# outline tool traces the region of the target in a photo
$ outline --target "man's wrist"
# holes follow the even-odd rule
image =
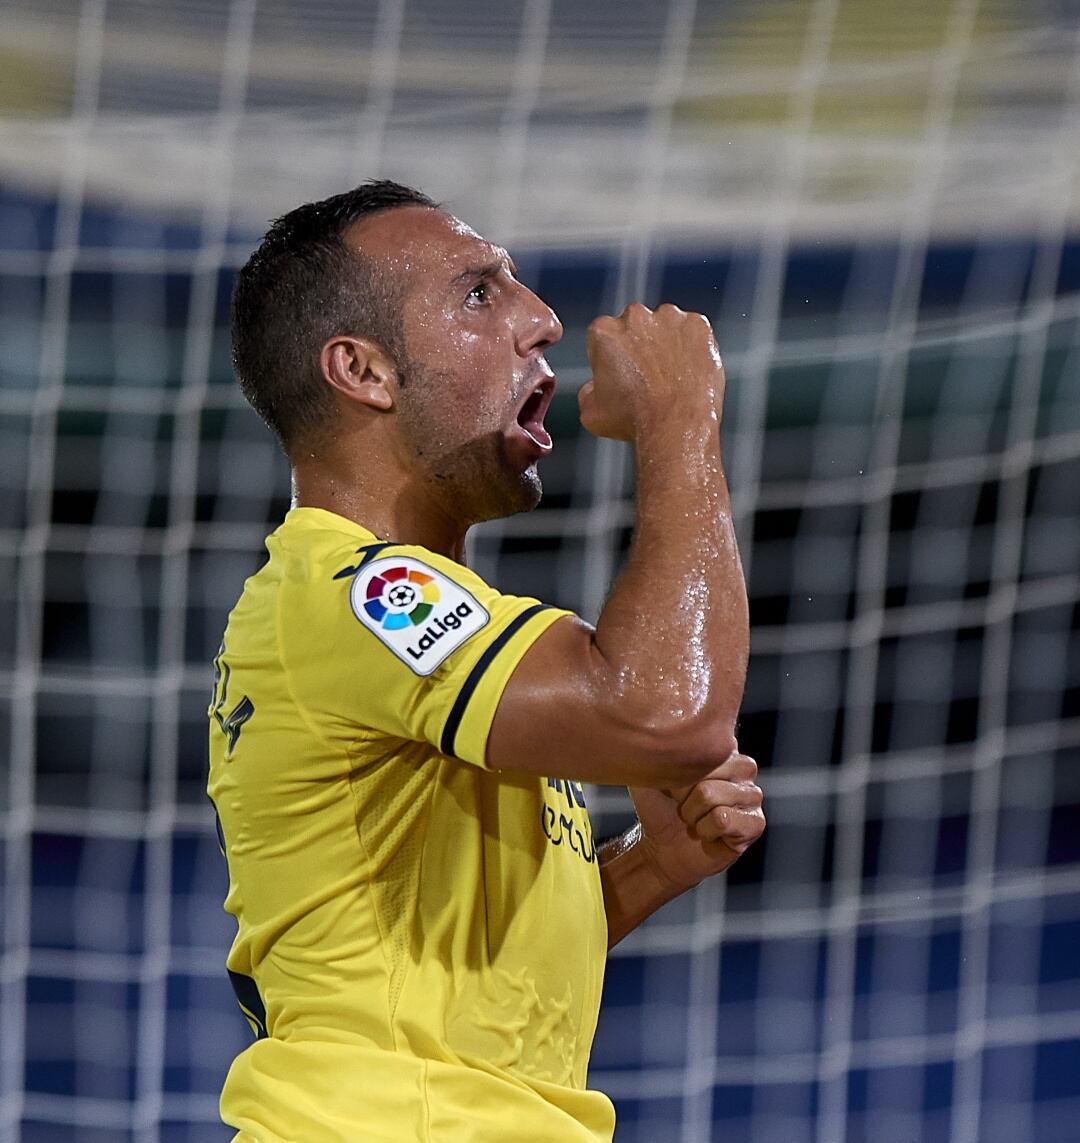
[[[655,847],[643,831],[640,822],[636,822],[633,826],[618,837],[604,844],[599,851],[599,863],[603,867],[618,863],[620,876],[630,879],[636,884],[637,890],[659,904],[673,899],[690,889],[693,885],[680,884],[671,879],[664,871],[658,859]]]
[[[710,394],[700,393],[692,395],[681,395],[677,401],[659,402],[648,408],[639,410],[634,418],[635,430],[634,443],[638,446],[655,438],[662,442],[672,435],[676,435],[684,444],[697,444],[703,447],[711,447],[718,432],[720,419],[719,411]]]
[[[640,822],[636,822],[633,826],[617,837],[603,843],[599,851],[599,862],[602,867],[623,856],[639,843],[642,833]]]

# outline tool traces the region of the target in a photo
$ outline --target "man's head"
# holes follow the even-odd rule
[[[405,473],[444,514],[469,523],[533,507],[541,495],[536,463],[551,447],[543,422],[555,383],[542,354],[563,332],[553,312],[518,280],[509,255],[436,206],[427,196],[392,183],[373,183],[320,204],[307,205],[278,221],[240,275],[234,302],[234,362],[246,395],[278,434],[294,462],[345,447],[350,479],[369,479],[375,461]],[[276,302],[252,322],[253,300],[269,293]],[[309,252],[307,235],[314,233],[318,251]]]
[[[234,370],[244,395],[279,439],[286,452],[322,434],[335,414],[335,403],[319,369],[319,353],[327,340],[337,334],[348,333],[377,340],[392,354],[400,351],[400,295],[404,286],[345,243],[344,233],[357,221],[407,204],[433,208],[437,205],[423,193],[390,181],[373,181],[347,192],[299,207],[276,220],[236,278],[232,301],[232,355]]]

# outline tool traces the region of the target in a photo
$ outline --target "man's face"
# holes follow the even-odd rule
[[[544,350],[560,338],[563,330],[554,312],[516,278],[514,266],[506,251],[489,243],[452,216],[429,208],[407,206],[378,214],[354,227],[345,237],[405,285],[401,325],[406,359],[398,362],[400,385],[395,399],[403,463],[424,473],[437,497],[453,517],[468,524],[533,508],[540,500],[541,486],[536,464],[552,447],[543,420],[554,390],[554,378],[543,357]]]

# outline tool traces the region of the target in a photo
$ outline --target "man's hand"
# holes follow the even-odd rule
[[[654,311],[634,302],[618,317],[598,316],[587,329],[587,353],[594,376],[578,391],[581,423],[592,435],[627,441],[636,440],[641,423],[650,418],[673,418],[682,426],[720,418],[726,381],[720,354],[707,318],[665,303]]]
[[[690,889],[706,877],[725,871],[763,832],[766,824],[762,809],[763,793],[756,784],[757,766],[753,758],[735,752],[722,764],[693,786],[670,792],[646,788],[631,788],[630,792],[641,826],[641,845],[659,877],[676,893]]]

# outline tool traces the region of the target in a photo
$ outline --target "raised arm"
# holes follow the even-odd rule
[[[594,378],[580,391],[581,423],[594,435],[633,442],[636,473],[635,531],[628,561],[594,628],[569,618],[553,624],[523,657],[504,691],[488,740],[488,763],[493,767],[601,783],[662,788],[689,786],[713,771],[735,751],[735,723],[745,680],[748,637],[746,596],[722,464],[719,431],[725,379],[720,355],[706,318],[665,305],[653,312],[635,303],[619,317],[599,317],[589,327],[587,345]]]

